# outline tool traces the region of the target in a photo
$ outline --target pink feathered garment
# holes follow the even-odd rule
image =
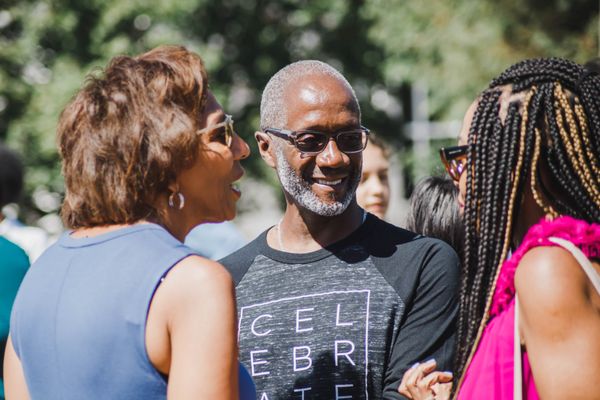
[[[547,239],[551,237],[563,238],[570,241],[579,247],[587,257],[597,257],[600,249],[600,225],[591,224],[566,216],[550,221],[544,219],[529,229],[522,243],[510,258],[503,263],[494,294],[490,314],[490,318],[485,328],[480,342],[471,362],[467,368],[458,398],[462,400],[508,400],[513,399],[513,378],[514,358],[513,354],[515,295],[514,277],[518,264],[527,251],[537,246],[558,246]],[[526,351],[522,355],[523,391],[523,398],[529,400],[539,399]]]

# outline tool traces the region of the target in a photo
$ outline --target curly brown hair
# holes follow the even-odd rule
[[[113,58],[102,73],[89,75],[84,86],[62,112],[58,124],[57,133],[66,193],[62,209],[62,219],[67,227],[76,228],[132,223],[145,219],[157,219],[161,215],[154,204],[159,196],[168,192],[168,186],[180,171],[194,162],[200,145],[196,130],[200,128],[200,116],[207,98],[208,82],[203,62],[199,56],[180,46],[162,46],[136,57],[120,56]]]

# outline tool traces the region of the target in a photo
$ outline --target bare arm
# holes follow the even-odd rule
[[[10,336],[9,336],[6,347],[4,362],[4,383],[5,395],[7,399],[16,400],[29,400],[30,398],[21,363],[14,350]]]
[[[600,372],[600,297],[581,268],[571,254],[562,248],[552,247],[539,247],[529,251],[522,259],[515,277],[516,288],[519,298],[521,336],[524,340],[527,350],[538,392],[543,399],[598,399],[597,382]]]
[[[169,376],[168,391],[168,399],[189,399],[208,398],[232,400],[238,400],[238,377],[236,323],[236,314],[234,296],[234,288],[230,275],[219,263],[194,256],[185,259],[172,269],[158,289],[152,302],[147,324],[146,344],[150,358],[155,367]]]

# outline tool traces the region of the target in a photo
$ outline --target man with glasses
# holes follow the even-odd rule
[[[389,224],[366,212],[357,205],[355,194],[361,175],[362,153],[367,144],[369,130],[361,125],[360,108],[353,90],[345,78],[331,66],[318,61],[300,61],[284,68],[271,78],[263,93],[261,104],[261,129],[255,135],[262,159],[277,172],[286,201],[286,209],[282,219],[249,244],[221,261],[231,272],[236,284],[239,325],[240,361],[250,370],[257,387],[258,399],[402,399],[397,391],[403,372],[416,362],[437,359],[437,369],[451,369],[458,276],[458,260],[453,250],[442,242],[419,236]]]

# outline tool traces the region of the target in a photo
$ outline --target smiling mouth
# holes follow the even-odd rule
[[[311,178],[310,180],[314,183],[321,186],[324,186],[335,189],[340,187],[346,180],[346,178],[331,179],[321,178]]]
[[[229,186],[232,191],[236,194],[238,198],[241,196],[241,192],[238,181],[233,183],[229,185]]]
[[[332,180],[319,179],[315,179],[314,181],[319,184],[323,185],[334,186],[340,184],[342,181],[342,179]]]
[[[229,186],[230,188],[238,198],[241,196],[240,181],[243,177],[245,175],[244,170],[243,168],[239,167],[239,169],[238,173],[233,176],[234,180],[232,182]]]

